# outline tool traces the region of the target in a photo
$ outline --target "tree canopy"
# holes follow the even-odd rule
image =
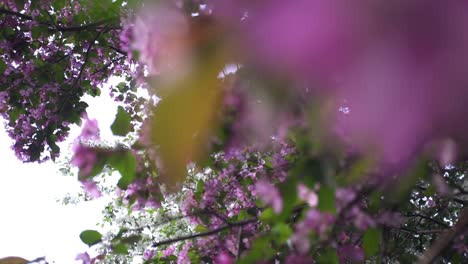
[[[466,108],[468,71],[468,4],[456,1],[353,1],[345,0],[251,1],[169,0],[165,1],[119,0],[57,0],[23,1],[5,0],[0,3],[0,111],[17,157],[24,162],[40,162],[60,156],[59,143],[67,137],[71,124],[82,124],[82,132],[74,142],[71,164],[78,169],[78,179],[91,197],[99,197],[103,192],[115,198],[105,209],[103,223],[109,231],[84,230],[79,237],[84,243],[97,249],[98,255],[90,256],[86,251],[76,257],[84,263],[349,263],[433,263],[465,263],[468,259],[468,182],[466,178]],[[101,91],[109,93],[120,104],[111,130],[120,140],[114,144],[105,143],[99,134],[99,124],[86,115],[85,95],[100,96]],[[118,172],[118,183],[108,187],[104,181]],[[121,79],[108,90],[102,87],[114,77]]]

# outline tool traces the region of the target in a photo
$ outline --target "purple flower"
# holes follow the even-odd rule
[[[310,78],[311,73],[316,77],[324,75],[329,76],[343,66],[351,59],[356,42],[362,41],[361,34],[363,30],[360,26],[364,17],[360,13],[360,6],[352,1],[340,0],[308,0],[286,1],[281,0],[259,1],[237,1],[233,0],[224,2],[218,6],[219,16],[233,25],[241,34],[241,43],[251,48],[249,54],[254,64],[273,69],[283,74],[287,73],[300,78]],[[243,23],[238,23],[241,18]]]
[[[148,70],[149,74],[156,75],[161,73],[167,73],[171,70],[177,69],[182,63],[188,51],[187,40],[188,26],[188,22],[181,11],[173,6],[160,4],[150,4],[140,11],[134,23],[133,32],[133,48],[141,53],[139,57],[140,62],[148,66]]]
[[[365,260],[364,256],[364,252],[363,249],[357,246],[351,245],[346,245],[339,248],[338,253],[340,263],[361,263]]]
[[[99,129],[97,120],[93,119],[94,120],[91,120],[86,117],[86,121],[83,127],[81,132],[80,137],[84,139],[99,139]]]
[[[316,193],[308,188],[303,184],[298,184],[297,189],[299,199],[300,199],[306,202],[310,207],[314,207],[317,206],[318,202],[318,197]]]
[[[255,188],[257,196],[258,197],[262,200],[268,205],[272,207],[275,213],[279,214],[282,210],[283,206],[283,203],[282,198],[277,188],[270,183],[265,180],[260,180],[256,183]]]
[[[101,192],[95,182],[91,180],[86,180],[81,182],[85,190],[89,193],[92,198],[98,198],[102,196]]]
[[[153,249],[148,249],[144,251],[143,258],[145,260],[150,260],[154,257],[155,253]]]
[[[310,256],[292,255],[290,255],[286,257],[285,263],[288,264],[311,264],[316,262],[312,260]]]
[[[89,175],[93,168],[97,160],[97,158],[96,153],[94,149],[84,145],[80,143],[76,143],[73,147],[73,151],[74,153],[71,162],[71,164],[79,168],[80,172],[81,175],[85,177]]]
[[[92,264],[91,259],[88,253],[86,251],[85,253],[81,253],[76,256],[75,260],[81,260],[82,262],[82,264]]]
[[[191,244],[193,243],[189,242],[185,244],[184,245],[179,253],[177,260],[177,264],[189,264],[191,263],[190,259],[188,255],[190,248],[193,245]]]
[[[162,252],[163,257],[168,257],[174,253],[175,251],[175,245],[171,245],[164,250]]]
[[[234,262],[233,258],[227,253],[226,252],[222,252],[216,257],[215,262],[215,263],[222,264],[233,264]]]

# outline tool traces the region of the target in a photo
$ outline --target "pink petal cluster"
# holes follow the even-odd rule
[[[83,138],[84,139],[92,139],[97,140],[100,138],[99,133],[99,129],[97,120],[93,119],[88,119],[86,116],[85,122],[82,128],[81,133],[79,137]]]
[[[450,138],[463,145],[468,145],[464,132],[468,126],[459,122],[464,119],[467,113],[465,103],[468,96],[468,75],[466,70],[468,66],[468,16],[468,3],[461,1],[440,2],[436,0],[418,1],[307,0],[289,1],[274,0],[268,1],[228,1],[213,4],[217,15],[237,30],[239,45],[247,54],[249,62],[297,80],[312,83],[308,88],[320,93],[325,92],[333,95],[338,102],[347,101],[350,109],[347,131],[353,145],[362,150],[375,154],[377,158],[392,166],[401,164],[410,159],[413,154],[422,150],[429,141]]]
[[[316,207],[318,204],[318,195],[313,191],[303,184],[298,184],[297,189],[298,196],[301,200],[306,202],[310,207]]]
[[[77,141],[73,147],[73,156],[71,162],[71,164],[79,168],[80,172],[80,175],[85,176],[83,177],[88,176],[91,172],[94,166],[97,161],[97,155],[96,151],[92,148],[81,143],[78,142]]]
[[[256,193],[260,199],[264,201],[267,205],[272,207],[275,213],[280,214],[283,208],[283,201],[281,196],[277,188],[266,180],[260,180],[255,184],[255,189]]]
[[[148,72],[152,75],[157,75],[161,73],[168,73],[187,61],[183,61],[187,51],[187,42],[188,22],[181,11],[177,7],[166,4],[156,4],[147,2],[145,7],[140,10],[134,23],[133,32],[133,49],[139,51],[139,61],[148,67]]]

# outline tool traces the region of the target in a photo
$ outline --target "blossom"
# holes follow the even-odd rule
[[[98,187],[96,183],[94,181],[90,180],[85,180],[81,182],[85,190],[89,193],[92,198],[98,198],[102,196],[101,192]]]
[[[86,116],[86,120],[81,132],[80,137],[84,139],[99,139],[99,129],[97,120],[93,119],[88,119]]]
[[[82,253],[81,253],[76,256],[75,260],[81,260],[82,262],[82,264],[92,264],[91,259],[88,253],[86,252]]]
[[[188,254],[191,246],[193,245],[191,244],[193,243],[189,242],[185,244],[184,244],[181,251],[179,253],[177,260],[177,264],[190,264],[191,262]]]
[[[283,206],[283,202],[280,194],[277,188],[270,183],[265,180],[260,180],[256,183],[255,187],[256,193],[258,197],[262,200],[268,205],[272,207],[275,213],[279,214],[282,210]]]
[[[71,164],[79,168],[80,170],[80,174],[83,176],[88,176],[91,172],[94,166],[97,161],[97,157],[96,152],[93,148],[86,146],[80,143],[76,143],[73,147],[73,156],[71,162]]]
[[[216,257],[215,262],[215,263],[224,264],[233,264],[234,262],[233,258],[227,253],[226,252],[222,252]]]
[[[363,248],[353,245],[346,245],[339,248],[338,253],[340,263],[361,263],[365,260]]]
[[[231,23],[241,36],[239,47],[249,46],[248,53],[252,63],[267,68],[272,69],[282,74],[287,73],[300,78],[310,78],[310,74],[316,77],[325,75],[329,76],[350,61],[353,54],[353,50],[357,43],[362,41],[363,28],[361,24],[364,16],[360,15],[360,6],[352,1],[340,0],[317,0],[311,1],[307,0],[289,1],[276,0],[264,1],[238,1],[230,0],[218,4],[217,8],[219,17],[223,20]],[[239,23],[240,18],[243,22]]]
[[[315,262],[310,256],[292,255],[288,255],[286,258],[285,263],[288,264],[308,264],[315,263]]]
[[[175,251],[175,245],[172,245],[168,246],[165,250],[164,249],[162,253],[163,257],[168,257],[174,253]]]
[[[309,0],[289,1],[273,0],[269,1],[226,1],[214,4],[217,16],[233,27],[246,56],[251,59],[250,63],[300,82],[313,83],[305,86],[316,94],[327,93],[336,103],[346,100],[350,111],[345,117],[348,121],[345,130],[352,146],[364,153],[368,154],[390,168],[400,168],[410,162],[413,155],[420,152],[434,140],[452,139],[463,146],[468,144],[463,132],[467,126],[459,123],[467,114],[465,103],[468,97],[466,68],[468,64],[467,2],[453,1],[443,4],[438,0],[421,1],[381,1]]]
[[[144,251],[143,258],[145,260],[150,260],[154,257],[155,253],[153,249],[148,249]]]
[[[150,4],[149,5],[139,11],[138,15],[135,21],[132,34],[134,38],[132,48],[140,52],[139,61],[148,66],[148,72],[153,75],[157,75],[161,73],[167,73],[187,62],[182,60],[185,57],[188,50],[187,45],[188,22],[181,11],[177,8],[173,6],[160,4]]]
[[[318,197],[316,193],[308,188],[303,184],[298,184],[297,189],[298,193],[298,197],[302,200],[306,202],[307,202],[310,207],[314,207],[317,206],[318,202]]]

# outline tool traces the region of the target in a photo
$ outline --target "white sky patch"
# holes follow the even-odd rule
[[[98,229],[96,225],[101,219],[101,211],[107,203],[106,199],[99,199],[74,205],[64,205],[56,201],[69,193],[76,193],[80,191],[81,185],[75,177],[65,177],[58,172],[59,166],[50,161],[40,164],[25,164],[18,160],[10,148],[12,141],[7,135],[4,129],[0,129],[0,147],[2,151],[0,157],[0,166],[2,170],[0,177],[0,258],[10,256],[19,256],[30,260],[45,256],[49,263],[80,263],[74,260],[77,254],[88,250],[87,246],[80,241],[79,234],[85,229]],[[110,127],[115,117],[117,105],[109,95],[109,88],[102,88],[102,93],[100,97],[85,97],[84,100],[90,105],[87,110],[89,118],[97,119],[101,132],[101,139],[112,138]],[[66,142],[59,144],[63,155],[69,155],[71,142],[80,134],[79,126],[73,126],[70,135]]]
[[[227,64],[219,74],[218,73],[218,78],[224,78],[226,75],[234,73],[238,71],[242,66],[238,64]]]

